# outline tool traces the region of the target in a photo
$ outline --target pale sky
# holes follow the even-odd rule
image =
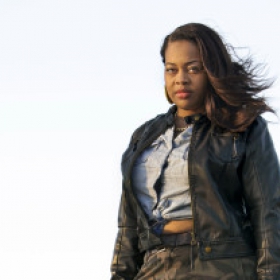
[[[246,47],[248,52],[253,55],[258,63],[266,62],[268,77],[279,77],[280,67],[280,41],[278,31],[280,24],[280,2],[276,0],[259,1],[253,0],[222,1],[154,0],[129,1],[119,0],[0,0],[0,265],[0,279],[57,280],[107,280],[110,276],[109,270],[117,228],[117,213],[121,190],[120,157],[128,143],[131,134],[137,126],[158,114],[167,111],[169,106],[164,97],[163,84],[163,67],[159,53],[164,36],[180,25],[190,22],[199,22],[207,24],[217,30],[228,42],[237,47]],[[278,154],[280,154],[279,120],[273,115],[266,115],[266,119],[274,121],[269,125]],[[270,104],[279,112],[280,106],[279,92],[280,86],[277,81],[273,88],[265,93],[269,98]]]

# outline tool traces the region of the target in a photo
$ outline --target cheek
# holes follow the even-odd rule
[[[165,85],[168,85],[170,83],[169,80],[166,76],[167,75],[164,75],[164,79]]]
[[[200,82],[198,92],[199,92],[198,96],[199,95],[198,99],[201,101],[204,100],[205,97],[208,90],[209,84],[207,80],[201,80]]]
[[[172,90],[172,85],[169,80],[165,80],[165,87],[167,90],[169,94]]]

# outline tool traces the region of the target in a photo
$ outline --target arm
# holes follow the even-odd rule
[[[257,271],[259,280],[271,279],[279,279],[280,271],[280,171],[278,159],[265,121],[260,116],[252,125],[248,135],[246,150],[246,157],[242,172],[244,188],[244,195],[246,200],[252,223],[257,250]]]
[[[118,232],[115,244],[113,259],[111,265],[111,271],[112,275],[111,280],[133,280],[139,269],[142,264],[142,256],[138,249],[137,221],[137,219],[133,207],[130,203],[128,195],[124,189],[123,191],[119,210],[118,227]]]
[[[112,275],[111,280],[131,280],[135,277],[143,262],[143,254],[139,253],[138,243],[137,218],[136,207],[133,203],[133,198],[131,193],[123,186],[123,190],[119,209],[118,220],[118,230],[117,237],[115,243],[113,258],[111,265],[111,271]],[[146,122],[135,130],[130,140],[129,147],[125,152],[122,157],[122,166],[123,178],[127,177],[127,167],[125,163],[127,163],[126,157],[128,158],[142,136],[145,130],[146,124],[150,122]]]

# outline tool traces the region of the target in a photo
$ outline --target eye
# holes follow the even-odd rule
[[[190,74],[198,74],[201,70],[202,72],[203,68],[197,65],[191,65],[187,67],[187,72]]]
[[[172,74],[176,73],[177,70],[174,68],[166,68],[165,71],[167,73]]]

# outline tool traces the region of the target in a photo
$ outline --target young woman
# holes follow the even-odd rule
[[[220,279],[279,279],[280,271],[280,171],[277,156],[265,121],[260,115],[265,112],[274,112],[262,98],[256,95],[271,86],[255,75],[257,69],[253,67],[250,59],[238,60],[231,53],[232,49],[223,43],[222,39],[214,30],[202,24],[192,23],[179,27],[166,37],[161,50],[161,54],[165,69],[165,92],[168,102],[174,104],[166,114],[162,114],[144,124],[133,133],[130,143],[122,158],[123,188],[119,213],[118,232],[111,269],[112,273],[112,280],[121,279],[145,280],[150,279]]]

